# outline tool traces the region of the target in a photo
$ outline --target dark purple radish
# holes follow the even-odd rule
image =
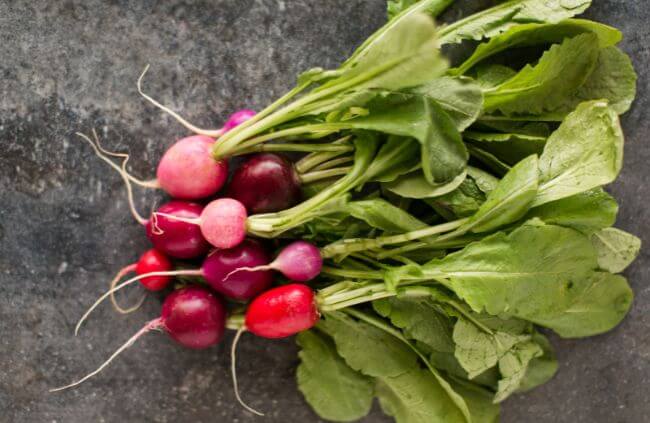
[[[184,201],[170,201],[157,209],[149,220],[145,221],[147,236],[155,248],[169,256],[181,259],[188,259],[203,256],[209,251],[210,245],[201,233],[201,228],[193,223],[189,223],[185,220],[197,219],[201,217],[204,207],[196,203]]]
[[[243,241],[246,235],[246,225],[247,213],[245,208],[239,201],[228,198],[220,198],[213,201],[206,205],[199,217],[186,217],[174,215],[165,212],[160,209],[153,214],[159,218],[164,217],[170,220],[174,220],[189,224],[195,225],[200,228],[200,232],[209,243],[218,248],[231,248],[237,245]]]
[[[260,243],[254,240],[246,239],[240,244],[230,249],[220,249],[215,251],[206,258],[202,265],[202,275],[213,289],[229,298],[243,301],[251,299],[268,288],[273,280],[273,273],[267,270],[255,271],[244,271],[228,276],[233,270],[243,267],[263,266],[270,262],[270,256]]]
[[[292,243],[283,248],[274,261],[267,265],[251,267],[243,267],[232,271],[226,278],[234,277],[238,272],[245,271],[274,270],[278,271],[292,281],[301,282],[306,282],[314,278],[319,275],[322,268],[323,262],[319,249],[311,243],[299,240]]]
[[[262,267],[270,262],[270,256],[259,242],[252,240],[246,240],[237,246],[231,249],[216,250],[206,257],[200,269],[158,270],[140,274],[117,285],[111,284],[111,289],[98,298],[80,319],[75,328],[75,336],[83,323],[94,310],[98,306],[108,297],[125,287],[140,281],[153,280],[164,278],[168,281],[175,276],[202,276],[212,288],[226,296],[238,300],[250,300],[268,288],[274,279],[271,271],[262,269],[247,271],[243,270],[233,274],[233,270],[247,267]]]
[[[291,162],[276,154],[268,153],[261,153],[250,156],[234,173],[227,189],[226,195],[241,202],[250,214],[277,212],[291,207],[299,202],[301,198],[301,190],[300,179]]]
[[[150,321],[115,352],[97,369],[74,383],[50,390],[51,392],[67,389],[78,385],[102,371],[107,366],[123,351],[132,345],[143,335],[153,330],[162,330],[168,333],[175,341],[188,348],[201,349],[209,347],[219,342],[225,330],[226,318],[226,309],[222,301],[207,289],[196,286],[190,286],[171,293],[164,301],[160,317]]]

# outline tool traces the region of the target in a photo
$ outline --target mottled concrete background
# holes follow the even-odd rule
[[[152,64],[145,88],[201,126],[217,126],[229,112],[245,106],[259,109],[291,86],[297,73],[312,66],[334,67],[384,20],[384,0],[56,1],[0,0],[0,422],[295,422],[318,421],[295,388],[294,369],[297,362],[293,340],[270,342],[245,336],[240,346],[239,372],[242,392],[252,405],[268,413],[265,420],[253,417],[234,402],[228,371],[228,338],[220,347],[200,352],[185,351],[160,334],[149,334],[100,376],[76,390],[51,395],[46,389],[68,382],[93,368],[143,323],[158,314],[160,298],[150,298],[142,309],[127,317],[116,315],[108,305],[100,308],[77,339],[72,336],[73,323],[103,289],[114,270],[135,259],[147,244],[143,232],[128,215],[121,180],[71,134],[98,127],[108,148],[131,151],[134,173],[151,176],[157,158],[171,141],[186,131],[140,99],[134,82],[146,63]],[[504,422],[650,422],[650,319],[649,258],[647,248],[627,274],[638,296],[629,318],[613,333],[582,341],[553,339],[561,362],[560,372],[552,382],[534,392],[511,399],[504,405]],[[621,178],[610,189],[622,203],[618,226],[641,235],[650,246],[649,172],[648,73],[650,58],[648,25],[650,14],[646,0],[597,0],[588,15],[623,29],[626,38],[622,47],[631,54],[640,74],[639,99],[624,119],[627,136],[626,165]],[[482,1],[462,0],[447,18],[475,10]],[[156,198],[142,195],[138,206],[146,210]],[[376,409],[365,422],[388,422]]]

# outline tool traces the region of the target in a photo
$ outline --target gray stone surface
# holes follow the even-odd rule
[[[318,421],[295,388],[293,371],[297,361],[292,340],[270,342],[245,336],[240,346],[239,372],[242,392],[252,405],[267,412],[266,420],[255,418],[236,405],[231,389],[227,346],[231,337],[219,347],[201,352],[185,351],[160,334],[148,334],[100,376],[75,390],[50,395],[46,389],[69,381],[93,368],[143,323],[158,314],[160,298],[150,298],[142,309],[129,316],[116,315],[108,305],[100,308],[77,339],[71,335],[75,320],[104,288],[113,271],[136,258],[147,245],[143,232],[128,215],[120,178],[108,169],[72,133],[98,128],[109,148],[131,151],[134,173],[151,176],[156,160],[171,141],[186,131],[138,98],[134,82],[146,63],[153,65],[146,82],[146,89],[200,125],[217,126],[230,111],[246,106],[258,109],[290,87],[297,73],[311,66],[333,67],[384,20],[383,0],[81,1],[54,1],[0,0],[0,422],[179,422]],[[650,383],[649,253],[646,248],[627,274],[636,292],[635,306],[626,321],[612,333],[585,340],[553,340],[562,366],[555,380],[534,392],[511,399],[504,405],[503,422],[650,422],[647,388]],[[650,245],[649,185],[650,127],[645,115],[649,105],[650,13],[645,0],[597,0],[588,15],[621,28],[626,37],[622,47],[631,54],[640,74],[638,101],[624,119],[627,137],[625,170],[611,190],[622,203],[618,225],[639,235]],[[462,0],[450,16],[476,8],[478,1]],[[389,422],[377,409],[364,421]],[[145,210],[156,198],[142,194],[138,206]]]

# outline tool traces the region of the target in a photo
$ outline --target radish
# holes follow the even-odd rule
[[[159,210],[153,213],[154,216],[167,218],[189,224],[198,225],[203,236],[209,243],[218,248],[231,248],[237,245],[243,241],[246,235],[246,225],[247,213],[245,208],[239,201],[228,198],[221,198],[211,201],[202,211],[199,217],[188,217],[172,214]]]
[[[241,267],[230,272],[226,277],[226,280],[239,272],[244,271],[277,270],[292,281],[303,282],[311,280],[320,274],[322,268],[323,262],[319,249],[312,244],[305,241],[295,241],[283,248],[274,261],[267,265],[251,267]]]
[[[160,187],[172,197],[182,199],[198,199],[208,197],[217,193],[225,183],[228,175],[228,165],[226,160],[215,161],[211,156],[211,149],[215,139],[202,135],[196,135],[180,139],[167,150],[159,162],[157,170],[157,180]]]
[[[301,198],[300,179],[292,164],[284,158],[276,154],[268,153],[261,153],[250,156],[234,173],[228,187],[226,195],[241,202],[251,214],[275,212],[286,209],[298,203]]]
[[[250,239],[246,240],[234,248],[216,250],[205,259],[202,265],[202,275],[213,289],[230,298],[238,300],[249,300],[268,288],[273,280],[272,272],[267,270],[249,271],[243,271],[229,277],[232,271],[241,267],[267,265],[270,261],[270,256],[259,242]]]
[[[213,289],[233,299],[240,300],[248,300],[254,297],[269,287],[273,279],[272,272],[265,270],[240,271],[237,275],[231,276],[233,269],[241,269],[246,266],[264,266],[270,261],[268,254],[259,242],[252,240],[246,240],[237,246],[231,249],[216,250],[206,257],[200,269],[189,269],[171,270],[171,264],[167,267],[161,266],[162,262],[149,256],[154,253],[147,252],[135,267],[151,271],[142,273],[136,270],[139,275],[117,285],[117,281],[125,274],[121,271],[111,284],[110,290],[100,296],[78,321],[75,330],[76,335],[83,323],[99,304],[108,297],[112,298],[117,291],[138,281],[155,281],[159,279],[168,282],[174,276],[202,276]]]
[[[289,284],[268,290],[253,300],[246,311],[245,322],[246,329],[257,336],[273,339],[287,337],[308,329],[314,326],[319,319],[320,315],[315,300],[314,292],[307,286],[303,284]]]
[[[226,318],[226,310],[224,304],[212,293],[204,288],[196,286],[189,286],[176,291],[167,296],[162,306],[161,316],[147,323],[100,366],[94,371],[75,382],[68,385],[50,390],[52,392],[62,390],[76,386],[102,371],[116,357],[142,336],[152,330],[165,330],[175,341],[188,348],[201,349],[209,347],[219,342],[225,330]]]
[[[168,258],[162,253],[154,249],[150,249],[143,254],[136,263],[126,266],[120,270],[110,284],[110,290],[112,291],[120,280],[128,273],[134,272],[138,275],[154,272],[163,272],[172,270],[172,264]],[[150,291],[159,291],[166,287],[171,280],[170,276],[152,276],[141,279],[140,282],[144,288]],[[119,313],[126,314],[130,313],[138,309],[146,297],[143,296],[136,305],[126,309],[122,308],[117,302],[113,292],[110,297],[114,307]]]
[[[223,134],[224,133],[229,131],[235,127],[239,125],[252,118],[256,113],[255,111],[248,109],[242,109],[230,115],[228,119],[224,125],[221,130]]]
[[[205,255],[210,250],[210,245],[201,233],[201,229],[193,223],[187,223],[187,219],[198,219],[202,214],[204,207],[196,203],[184,201],[171,201],[159,207],[152,215],[151,219],[142,221],[146,226],[146,232],[147,236],[155,248],[169,256],[181,259],[189,259]]]
[[[236,371],[236,348],[243,333],[247,331],[264,338],[275,339],[287,337],[308,329],[314,326],[320,317],[315,298],[314,292],[304,284],[290,284],[270,289],[254,299],[249,305],[245,315],[245,325],[238,330],[233,340],[231,348],[231,375],[235,394],[238,401],[244,408],[258,415],[263,416],[263,414],[249,406],[244,402],[239,394]]]

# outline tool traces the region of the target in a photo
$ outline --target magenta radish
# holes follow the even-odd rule
[[[168,258],[162,253],[155,249],[150,249],[143,254],[136,263],[126,266],[120,270],[110,284],[110,290],[112,291],[120,280],[129,273],[134,272],[138,275],[154,272],[163,272],[172,270],[172,264]],[[141,279],[140,282],[144,288],[150,291],[158,291],[165,288],[172,279],[168,276],[154,276]],[[110,297],[112,303],[115,309],[120,313],[127,314],[138,309],[142,303],[145,297],[143,296],[136,305],[125,309],[120,306],[117,302],[113,292]]]
[[[155,248],[169,256],[181,259],[189,259],[205,255],[210,250],[210,245],[203,236],[200,228],[194,223],[188,223],[187,220],[197,219],[201,217],[205,207],[197,203],[182,201],[171,201],[159,207],[152,215],[151,219],[145,221],[147,236]]]
[[[220,198],[208,203],[198,217],[186,217],[169,214],[159,209],[153,214],[159,218],[162,217],[198,226],[203,236],[209,243],[218,248],[231,248],[237,245],[243,241],[246,235],[246,225],[247,213],[245,208],[239,201],[228,198]]]
[[[230,115],[228,119],[222,128],[223,133],[227,132],[236,127],[255,116],[256,112],[252,110],[248,109],[241,109]]]
[[[243,267],[233,270],[226,278],[234,277],[238,272],[245,271],[274,270],[279,271],[290,280],[300,282],[305,282],[311,280],[320,274],[322,268],[323,262],[319,249],[312,244],[305,241],[295,241],[283,248],[274,261],[266,265],[251,267]]]
[[[141,336],[153,330],[162,330],[168,333],[175,341],[188,348],[201,349],[209,347],[219,342],[225,330],[226,318],[226,309],[221,300],[205,288],[194,286],[189,286],[176,291],[167,296],[163,304],[160,317],[150,321],[115,352],[97,369],[74,383],[50,390],[51,392],[62,390],[76,386],[97,374],[110,364],[114,358],[127,348],[134,344]]]
[[[271,339],[287,337],[308,329],[314,326],[320,317],[315,300],[314,292],[307,286],[303,284],[290,284],[271,289],[256,297],[248,306],[245,317],[245,325],[247,330],[258,336]]]
[[[261,153],[250,156],[234,173],[228,186],[226,195],[239,201],[244,205],[250,214],[275,212],[286,209],[298,203],[301,198],[301,189],[299,176],[290,162],[277,154],[267,153]]]
[[[150,272],[142,273],[115,286],[117,277],[111,285],[111,289],[98,298],[92,306],[86,311],[77,324],[75,330],[76,335],[83,323],[99,304],[108,297],[112,297],[116,292],[139,281],[165,278],[169,281],[173,276],[202,276],[212,288],[230,298],[238,300],[249,300],[268,288],[272,282],[273,276],[271,272],[266,270],[242,271],[233,276],[229,276],[234,269],[241,269],[246,266],[262,266],[268,264],[270,260],[266,251],[258,241],[246,240],[237,246],[231,249],[216,250],[206,257],[200,269],[160,270],[148,263],[142,265],[143,269],[149,265]]]

